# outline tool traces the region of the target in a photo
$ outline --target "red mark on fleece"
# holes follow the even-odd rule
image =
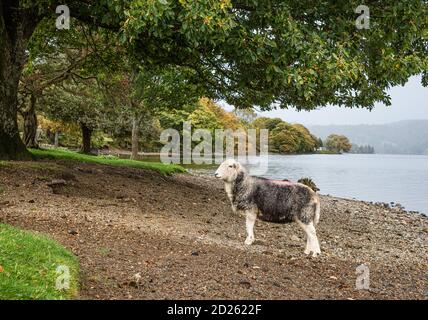
[[[282,185],[293,186],[291,185],[296,185],[296,183],[291,181],[285,180],[268,180],[276,184]]]

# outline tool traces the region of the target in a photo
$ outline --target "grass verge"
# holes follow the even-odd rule
[[[36,159],[52,159],[61,160],[61,159],[78,161],[81,162],[96,163],[105,165],[127,167],[154,170],[160,172],[161,174],[168,175],[175,173],[182,173],[187,171],[184,168],[178,165],[170,164],[166,164],[155,162],[148,162],[123,159],[111,156],[98,156],[88,155],[66,150],[52,149],[30,149],[30,152],[34,155]]]
[[[78,291],[78,279],[79,267],[77,259],[73,254],[58,243],[51,239],[45,236],[21,230],[4,224],[0,224],[0,300],[31,300],[35,299],[40,300],[51,300],[70,299],[76,296]],[[66,282],[62,281],[66,275],[67,269],[70,273],[68,289],[67,288]],[[57,289],[57,280],[60,285],[63,289]],[[62,269],[56,269],[61,266]]]
[[[1,160],[0,163],[0,168],[2,167],[6,167],[10,164],[9,163],[8,161]]]

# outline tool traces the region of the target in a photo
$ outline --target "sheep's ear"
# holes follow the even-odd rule
[[[233,166],[234,168],[239,169],[240,168],[240,164],[238,163],[234,163]]]

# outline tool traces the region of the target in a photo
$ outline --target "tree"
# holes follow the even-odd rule
[[[377,101],[390,102],[386,90],[392,86],[404,84],[409,77],[426,70],[428,48],[424,34],[426,29],[426,0],[370,2],[370,12],[382,12],[371,19],[372,26],[368,31],[355,28],[356,15],[353,10],[361,3],[352,0],[339,2],[321,1],[314,7],[313,2],[270,0],[244,1],[240,0],[158,1],[122,0],[113,1],[71,0],[67,3],[73,17],[87,24],[113,30],[141,64],[178,65],[194,69],[208,97],[224,99],[235,106],[244,107],[258,106],[267,110],[273,106],[311,109],[329,104],[372,108]],[[64,3],[54,0],[18,1],[0,0],[0,159],[28,158],[28,154],[19,136],[16,119],[18,84],[25,61],[28,42],[34,31],[44,18],[54,23],[56,6]],[[428,84],[428,73],[423,72],[423,85]]]
[[[89,60],[90,56],[94,54],[94,50],[89,47],[81,33],[86,34],[82,26],[77,27],[74,32],[64,33],[58,33],[54,27],[44,22],[37,30],[31,39],[28,48],[28,59],[23,71],[20,81],[18,99],[18,110],[22,115],[24,122],[23,142],[27,148],[37,148],[38,146],[36,139],[37,124],[36,105],[46,89],[53,85],[58,84],[67,79],[74,76],[80,77],[78,69],[82,68],[86,60]],[[49,37],[45,37],[48,33]]]
[[[245,135],[245,126],[234,112],[229,112],[225,110],[213,101],[203,96],[199,101],[183,105],[180,109],[176,109],[166,112],[160,112],[159,117],[161,127],[165,129],[170,128],[179,131],[181,136],[183,135],[183,124],[186,120],[191,123],[192,131],[199,129],[209,130],[212,137],[215,137],[215,129],[230,129],[234,134],[238,134],[234,138],[239,139],[241,133]],[[212,143],[213,151],[215,148],[215,142],[213,139]],[[238,141],[234,140],[236,148],[239,144]],[[195,145],[199,144],[196,140],[191,142]],[[224,145],[226,145],[227,141],[224,141]],[[249,144],[247,147],[251,147]]]
[[[247,126],[251,124],[257,117],[257,115],[255,111],[251,108],[241,109],[237,109],[235,108],[233,112],[243,123],[243,124]]]
[[[269,148],[271,152],[286,153],[298,153],[300,145],[299,144],[299,135],[298,131],[294,129],[291,125],[285,122],[281,122],[274,130],[270,132],[269,141]]]
[[[91,79],[78,81],[74,79],[70,79],[58,85],[50,87],[42,97],[42,101],[44,105],[44,111],[51,119],[68,123],[73,123],[80,126],[82,139],[81,149],[83,153],[91,153],[91,138],[94,131],[100,127],[100,122],[104,114],[108,112],[107,108],[112,106],[104,104],[102,92],[95,79]]]
[[[352,147],[350,151],[349,151],[350,153],[363,154],[374,154],[375,152],[375,148],[369,145],[365,145],[359,146],[355,144],[352,144]]]
[[[251,126],[255,128],[266,129],[270,130],[274,130],[279,124],[283,122],[282,119],[278,118],[259,117],[252,122]]]
[[[22,96],[28,95],[46,104],[40,106],[41,111],[48,115],[51,119],[62,122],[76,124],[80,127],[82,144],[81,148],[83,152],[90,153],[92,135],[95,130],[101,128],[106,119],[106,115],[112,108],[111,101],[105,101],[100,81],[104,78],[115,76],[125,71],[124,62],[125,50],[109,32],[92,28],[77,22],[72,32],[61,33],[45,23],[37,29],[30,42],[30,58],[25,68],[21,78]],[[123,86],[114,88],[121,95],[127,94],[131,97],[129,90]],[[52,37],[47,39],[42,36],[47,32]],[[32,126],[36,127],[36,121],[32,121]],[[35,118],[35,108],[31,108]],[[27,134],[24,129],[24,141]],[[45,50],[40,50],[41,46]],[[121,67],[112,67],[116,65]]]
[[[347,137],[342,135],[334,134],[330,134],[327,138],[325,145],[327,149],[328,150],[332,152],[338,152],[336,153],[344,152],[348,152],[352,149],[352,145]]]
[[[60,135],[67,136],[66,142],[67,144],[71,138],[72,141],[74,137],[78,136],[80,129],[75,123],[66,123],[59,121],[54,121],[47,118],[42,115],[38,115],[38,121],[39,125],[45,134],[45,138],[49,144],[53,144],[57,149],[60,145]]]
[[[193,127],[196,129],[200,128],[214,131],[216,129],[229,129],[236,130],[244,128],[244,127],[234,113],[225,111],[225,110],[211,100],[206,98],[201,98],[198,103],[197,108],[190,114],[188,118],[191,122]]]
[[[322,148],[324,145],[323,140],[320,138],[316,138],[314,135],[314,137],[317,141],[316,148],[319,149],[317,148]]]
[[[269,152],[286,153],[309,153],[315,150],[317,143],[316,139],[307,128],[300,124],[290,124],[278,118],[274,118],[260,117],[253,121],[253,123],[249,126],[258,129],[269,129]],[[257,136],[259,136],[259,132],[257,132]]]
[[[297,130],[299,134],[298,136],[299,148],[298,147],[299,152],[304,153],[308,153],[313,152],[316,148],[317,144],[317,140],[316,139],[310,132],[307,128],[300,124],[293,124],[292,127],[296,130]]]
[[[142,67],[133,69],[132,65],[136,65],[132,61],[122,61],[121,69],[113,73],[109,72],[105,74],[100,75],[100,82],[104,90],[106,101],[105,103],[114,105],[104,119],[105,124],[104,128],[115,133],[116,135],[129,132],[131,126],[131,146],[132,148],[131,159],[137,159],[139,150],[140,140],[140,133],[147,139],[158,125],[156,118],[163,112],[169,112],[172,108],[177,109],[181,109],[184,105],[196,103],[200,95],[198,87],[188,80],[192,78],[192,70],[182,67],[171,66],[159,67]]]

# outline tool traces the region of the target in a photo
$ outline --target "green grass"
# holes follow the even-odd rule
[[[94,163],[113,166],[130,167],[144,169],[154,170],[161,173],[161,174],[168,175],[175,173],[182,173],[187,171],[184,168],[178,165],[170,164],[165,164],[158,162],[150,162],[122,159],[111,156],[93,156],[66,150],[54,149],[29,149],[36,159],[41,159],[72,160],[82,162]]]
[[[73,254],[56,242],[47,237],[34,233],[21,230],[4,224],[0,224],[0,300],[10,299],[13,300],[23,300],[36,299],[47,300],[70,299],[76,296],[78,291],[78,280],[79,266],[76,258]],[[58,266],[65,266],[69,268],[70,275],[69,288],[60,290],[56,288],[56,282],[61,273],[57,273]]]
[[[2,161],[4,160],[0,161],[0,168],[2,167],[6,167],[10,164],[9,163],[8,161]]]

